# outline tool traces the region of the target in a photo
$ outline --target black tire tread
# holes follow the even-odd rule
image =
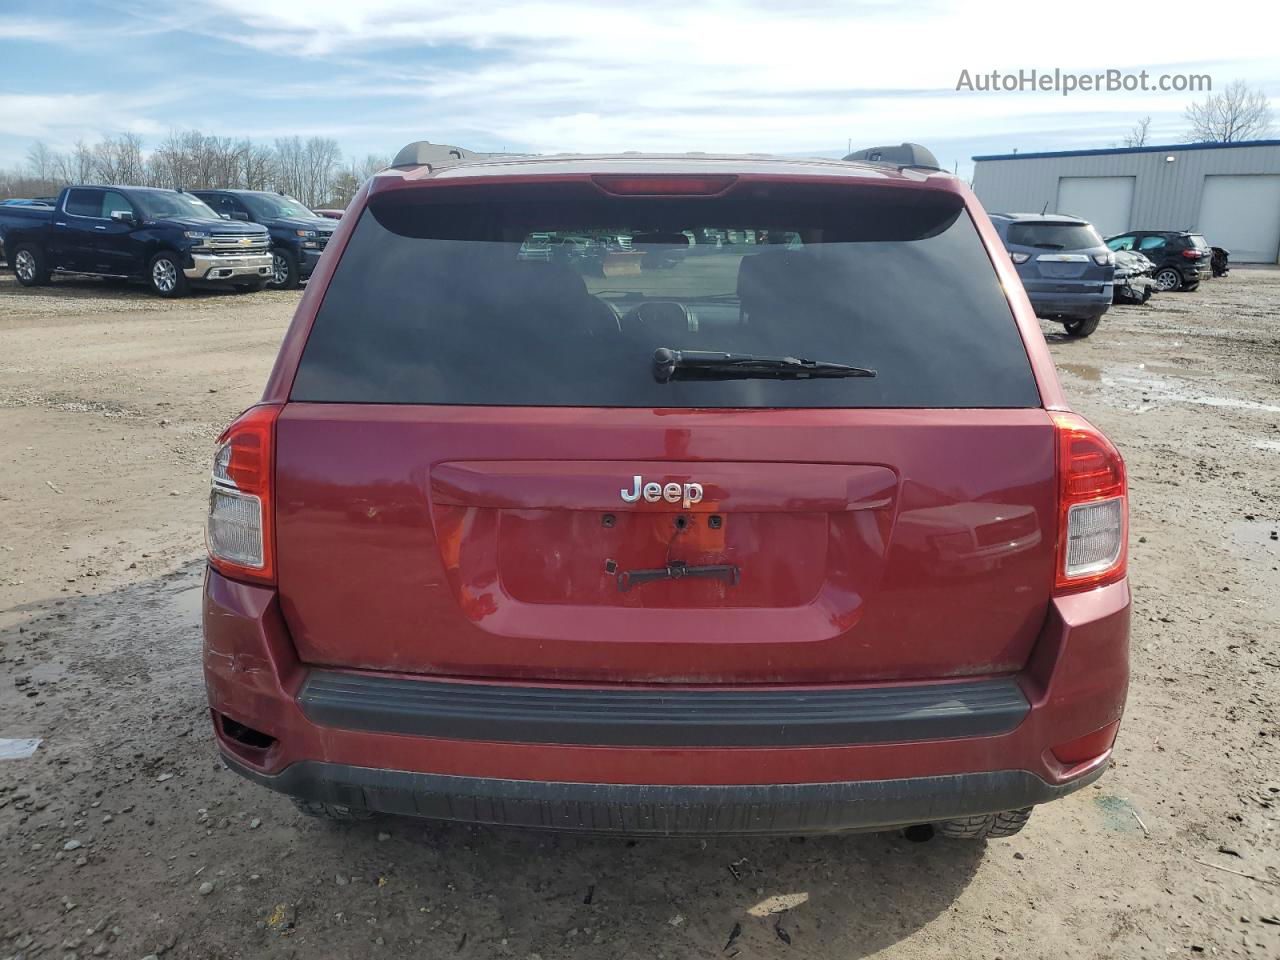
[[[935,828],[940,836],[952,839],[983,839],[1008,837],[1019,833],[1029,820],[1033,807],[1027,807],[993,814],[975,816],[943,821],[936,824]]]
[[[1066,325],[1066,331],[1068,335],[1074,338],[1084,338],[1093,334],[1096,330],[1100,323],[1101,316],[1095,316],[1073,321]]]

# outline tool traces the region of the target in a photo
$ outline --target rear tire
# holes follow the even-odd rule
[[[1101,319],[1099,316],[1085,318],[1066,321],[1064,324],[1067,334],[1074,338],[1082,338],[1087,337],[1096,331]]]
[[[248,283],[240,283],[235,285],[236,290],[243,293],[254,293],[259,292],[265,288],[267,284],[267,279],[260,277]]]
[[[938,835],[946,838],[966,840],[1010,837],[1020,832],[1029,820],[1033,807],[1024,808],[997,813],[938,822],[935,826]]]
[[[333,804],[317,801],[311,801],[293,797],[292,801],[299,812],[307,816],[328,821],[347,823],[363,821],[371,819],[374,815],[372,811],[340,804]]]
[[[174,298],[186,295],[189,290],[189,284],[181,265],[181,258],[176,254],[166,250],[152,257],[148,267],[147,280],[152,291],[162,297]]]
[[[42,252],[38,247],[30,245],[21,245],[15,251],[13,257],[13,267],[15,275],[21,284],[28,287],[44,285],[49,282],[50,274]]]
[[[1161,292],[1175,292],[1183,288],[1183,279],[1181,274],[1177,269],[1170,267],[1166,267],[1159,270],[1155,275],[1157,287]]]
[[[298,288],[300,281],[300,272],[297,258],[288,250],[277,248],[272,250],[273,266],[273,272],[270,284],[273,288],[289,290]]]

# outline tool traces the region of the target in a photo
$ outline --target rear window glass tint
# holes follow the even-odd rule
[[[546,186],[501,190],[490,199],[458,203],[459,190],[428,188],[377,196],[358,222],[317,313],[291,392],[294,401],[364,403],[640,407],[1028,407],[1040,404],[1026,352],[989,258],[960,199],[948,193],[883,191],[775,186],[715,198],[603,198],[587,185]],[[808,358],[874,368],[876,379],[657,381],[652,356],[658,347]]]
[[[1204,250],[1209,249],[1209,246],[1205,239],[1202,235],[1189,235],[1188,240],[1191,246],[1197,249]]]
[[[1036,223],[1011,223],[1008,230],[1008,242],[1014,245],[1056,249],[1084,249],[1102,246],[1103,242],[1093,227],[1086,224],[1052,223]]]

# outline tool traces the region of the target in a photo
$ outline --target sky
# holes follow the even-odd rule
[[[630,4],[610,0],[449,0],[207,0],[179,5],[136,0],[0,0],[0,167],[18,167],[34,139],[63,151],[79,140],[132,131],[154,146],[170,129],[188,129],[267,141],[284,134],[333,136],[347,155],[389,154],[419,138],[484,150],[548,153],[621,150],[751,152],[840,156],[847,149],[912,140],[932,148],[942,165],[967,176],[973,154],[1117,146],[1135,121],[1150,114],[1154,144],[1184,140],[1183,108],[1199,95],[1175,92],[958,92],[960,76],[1025,70],[1210,75],[1216,89],[1237,78],[1261,88],[1280,106],[1279,16],[1272,0],[1221,4],[1167,0],[1156,5],[856,0],[647,0]]]

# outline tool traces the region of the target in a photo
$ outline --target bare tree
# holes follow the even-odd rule
[[[1208,95],[1205,100],[1188,105],[1183,115],[1189,126],[1188,139],[1194,142],[1237,142],[1265,137],[1271,130],[1272,111],[1268,97],[1262,90],[1252,88],[1240,79],[1227,85],[1220,93]]]
[[[304,147],[300,137],[296,136],[285,138],[276,138],[275,143],[276,175],[275,182],[276,188],[282,192],[298,197],[309,203],[303,195],[305,179]]]
[[[335,139],[293,136],[277,138],[273,146],[203,133],[198,130],[171,130],[154,149],[148,151],[137,134],[107,135],[91,145],[79,140],[69,153],[57,153],[38,140],[29,146],[22,170],[0,172],[0,197],[45,195],[69,184],[107,183],[154,186],[172,189],[231,188],[280,191],[295,196],[310,206],[328,205],[345,206],[367,179],[390,162],[382,155],[368,154],[362,159],[343,157]]]
[[[38,181],[47,181],[52,180],[54,159],[53,153],[43,141],[36,140],[28,149],[26,153],[26,163],[27,173],[34,179]]]
[[[1136,123],[1124,138],[1124,147],[1145,147],[1149,141],[1152,118],[1148,115]]]
[[[239,146],[240,176],[240,183],[246,190],[268,190],[277,179],[277,167],[275,153],[269,146],[257,144],[245,139]]]
[[[144,183],[146,173],[146,167],[143,156],[141,139],[135,134],[124,134],[117,137],[107,136],[93,147],[92,152],[94,177],[102,183],[127,185]]]
[[[94,150],[81,139],[77,141],[72,151],[67,154],[55,154],[53,158],[53,178],[63,184],[84,184],[90,182],[94,174]]]

